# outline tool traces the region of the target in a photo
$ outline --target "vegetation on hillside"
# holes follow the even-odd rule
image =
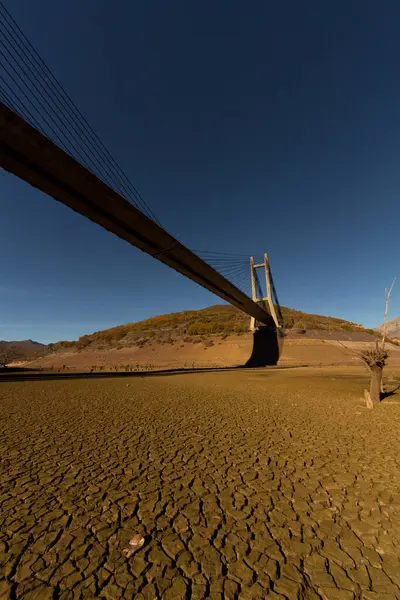
[[[157,316],[143,321],[119,326],[80,337],[78,341],[64,341],[49,345],[49,350],[69,349],[80,350],[89,346],[99,349],[110,347],[144,346],[153,342],[171,344],[177,341],[184,341],[188,343],[194,343],[207,340],[210,336],[226,336],[232,334],[241,334],[249,331],[249,317],[231,305],[215,305],[204,309],[188,311]],[[298,329],[305,330],[316,329],[350,331],[367,331],[373,334],[373,330],[366,330],[360,325],[336,318],[308,314],[300,311],[282,307],[282,314],[285,329]]]

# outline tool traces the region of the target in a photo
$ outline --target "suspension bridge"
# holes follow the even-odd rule
[[[0,3],[0,164],[2,168],[62,203],[212,292],[251,317],[251,329],[260,336],[259,324],[269,332],[266,343],[275,347],[273,363],[279,353],[277,339],[282,320],[267,254],[260,264],[242,255],[191,250],[171,235],[161,224],[144,199],[112,156],[67,93],[21,30],[1,1]],[[266,297],[262,292],[261,283],[256,270],[264,267],[266,282]],[[247,291],[251,282],[251,296]]]

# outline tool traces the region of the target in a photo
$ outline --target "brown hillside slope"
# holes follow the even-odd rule
[[[143,346],[121,347],[109,347],[102,349],[87,347],[81,350],[69,349],[61,350],[28,364],[32,368],[64,370],[113,371],[136,371],[166,369],[225,367],[240,366],[244,365],[250,357],[253,346],[253,336],[249,333],[241,335],[233,334],[223,338],[215,336],[196,343],[180,341],[169,343],[152,342]],[[363,349],[372,345],[376,338],[370,336],[366,339],[360,339],[360,334],[334,335],[329,336],[329,332],[320,330],[299,334],[290,334],[284,338],[282,352],[279,362],[279,366],[320,365],[352,365],[360,363],[356,353]],[[393,366],[400,366],[400,348],[388,344],[391,356],[388,363]]]

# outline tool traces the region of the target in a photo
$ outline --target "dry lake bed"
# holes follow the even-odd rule
[[[363,369],[334,367],[226,371],[94,380],[2,381],[0,387],[0,599],[65,600],[82,598],[170,600],[230,599],[389,600],[400,598],[400,395],[389,396],[374,411],[366,411],[361,400],[366,381]],[[136,533],[146,538],[143,546],[129,560],[122,550]]]

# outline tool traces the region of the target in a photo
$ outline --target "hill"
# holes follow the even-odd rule
[[[240,335],[249,331],[249,318],[236,308],[230,305],[215,305],[204,309],[188,311],[157,316],[140,322],[117,326],[109,329],[82,336],[76,341],[62,341],[48,346],[48,350],[52,353],[67,349],[79,351],[86,348],[104,350],[110,348],[142,347],[153,343],[164,344],[172,344],[178,341],[183,341],[187,343],[197,343],[206,340],[211,337],[219,336],[223,337],[232,334]],[[325,330],[331,332],[352,332],[374,334],[373,330],[367,330],[360,325],[336,318],[310,314],[287,308],[281,307],[282,315],[285,330]]]
[[[400,317],[396,317],[388,322],[387,324],[387,328],[388,336],[392,338],[400,338]],[[382,325],[376,328],[377,332],[381,333],[383,329],[383,325]]]
[[[38,342],[32,340],[12,341],[8,341],[0,340],[0,362],[12,360],[22,360],[31,359],[42,353],[47,351],[47,346]]]

